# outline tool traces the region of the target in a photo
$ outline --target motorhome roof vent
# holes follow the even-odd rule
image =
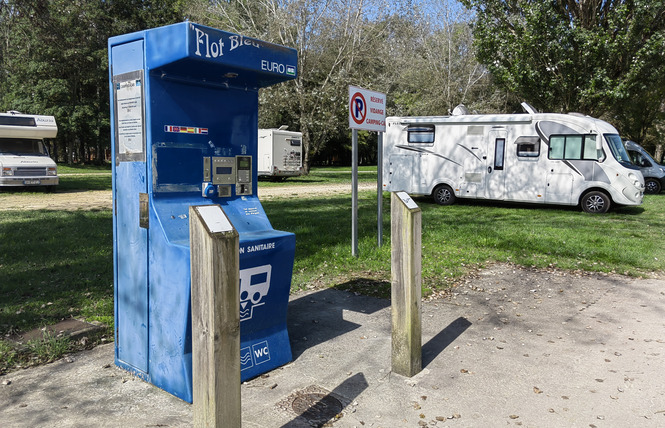
[[[462,104],[458,104],[453,110],[452,115],[454,116],[463,115],[467,115],[469,114],[469,110]]]

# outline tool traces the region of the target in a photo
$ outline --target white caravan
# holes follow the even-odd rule
[[[57,126],[53,116],[27,115],[14,112],[0,113],[0,187],[45,186],[47,190],[53,189],[59,182],[56,164],[49,156],[43,140],[45,138],[54,138],[57,134]]]
[[[453,204],[456,198],[473,198],[493,200],[566,205],[580,205],[588,213],[604,213],[613,205],[640,205],[643,197],[644,179],[639,170],[632,164],[616,129],[604,121],[576,114],[537,113],[529,104],[523,103],[526,114],[481,115],[469,114],[463,106],[458,106],[451,116],[421,117],[387,117],[383,153],[383,188],[387,191],[405,191],[413,195],[431,195],[436,202],[443,205]]]
[[[281,178],[299,176],[303,174],[302,137],[302,133],[290,131],[281,128],[279,129],[259,129],[258,134],[257,172],[258,176]]]

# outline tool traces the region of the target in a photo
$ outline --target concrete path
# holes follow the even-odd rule
[[[423,371],[411,379],[390,372],[390,302],[329,289],[294,295],[289,307],[289,326],[294,362],[242,385],[243,427],[330,427],[496,427],[500,426],[555,427],[665,427],[665,280],[637,280],[616,276],[594,276],[555,272],[536,272],[498,264],[454,290],[455,295],[423,304]],[[192,427],[191,406],[113,366],[113,343],[53,363],[0,377],[0,427]]]

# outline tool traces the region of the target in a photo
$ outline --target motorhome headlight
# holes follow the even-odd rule
[[[13,176],[13,170],[9,167],[3,167],[2,170],[2,176]]]
[[[640,183],[640,182],[639,178],[633,173],[631,171],[628,175],[629,179],[632,180],[634,186],[639,187]]]
[[[57,174],[57,168],[55,167],[50,167],[48,168],[47,169],[47,176],[56,176]]]

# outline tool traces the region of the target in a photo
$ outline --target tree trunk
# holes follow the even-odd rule
[[[306,175],[309,174],[310,168],[310,144],[311,140],[310,133],[306,118],[301,114],[300,121],[300,130],[302,134],[303,156],[303,167]]]
[[[79,150],[79,157],[78,155],[79,162],[84,164],[88,163],[88,155],[87,144],[86,144],[82,141],[80,141]]]
[[[52,159],[57,163],[58,158],[57,155],[57,146],[55,142],[56,141],[50,140],[48,143],[49,154]]]
[[[73,139],[68,139],[67,144],[67,161],[68,165],[72,165],[74,162],[74,153],[75,147]]]
[[[657,144],[656,147],[654,157],[654,161],[655,159],[657,163],[663,164],[663,155],[665,147],[661,142],[661,144]]]
[[[97,133],[96,131],[97,137],[97,142],[95,154],[95,163],[100,165],[104,163],[104,154],[102,144],[101,131],[101,127],[99,126],[99,122],[98,120]]]

